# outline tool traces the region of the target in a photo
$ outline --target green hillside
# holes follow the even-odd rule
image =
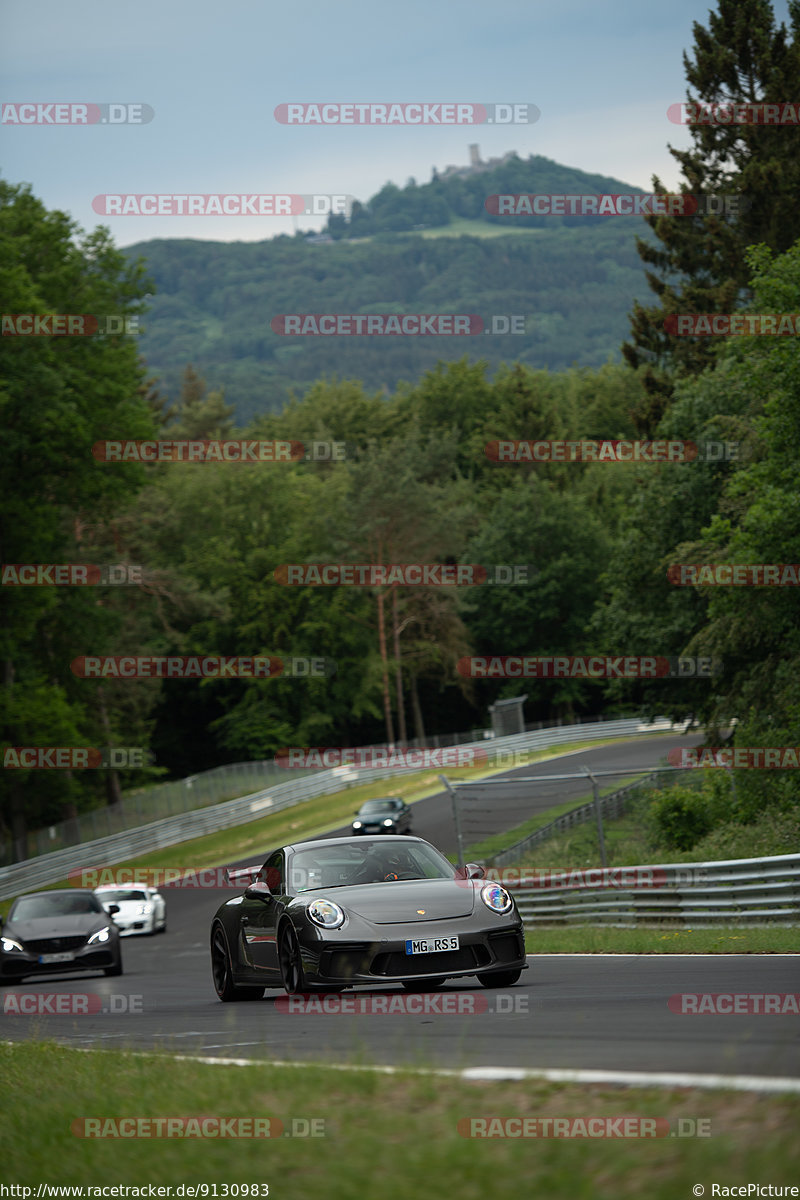
[[[171,398],[177,397],[184,365],[193,362],[212,388],[223,388],[241,423],[282,407],[291,388],[301,392],[322,376],[358,378],[369,388],[393,392],[400,380],[414,380],[441,360],[486,360],[492,369],[509,360],[557,370],[573,365],[594,366],[619,357],[619,345],[629,332],[628,317],[634,298],[646,299],[647,289],[634,237],[650,232],[641,218],[513,217],[490,217],[482,203],[487,195],[505,190],[565,192],[637,191],[618,181],[574,171],[544,159],[514,160],[498,168],[399,189],[389,185],[360,210],[354,206],[351,223],[331,221],[331,241],[311,244],[302,233],[258,243],[218,243],[185,239],[152,241],[129,248],[127,254],[143,256],[156,289],[142,326],[141,351]],[[286,336],[272,331],[271,320],[282,313],[476,313],[488,321],[493,315],[524,316],[524,333],[468,336]],[[438,214],[441,222],[421,229],[418,218]],[[431,208],[434,192],[441,204]]]

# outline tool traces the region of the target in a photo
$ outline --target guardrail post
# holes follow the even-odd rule
[[[599,789],[597,781],[588,768],[584,768],[592,783],[594,799],[594,805],[597,827],[602,869],[607,869],[607,861],[604,838],[604,834],[601,810],[599,796]]]
[[[454,820],[456,832],[458,852],[458,866],[464,866],[464,859],[463,846],[458,805],[456,792],[451,786],[448,779],[444,775],[439,775],[440,780],[443,782],[451,797]]]

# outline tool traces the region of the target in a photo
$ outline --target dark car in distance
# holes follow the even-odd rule
[[[107,912],[93,891],[63,889],[29,894],[17,897],[4,923],[0,918],[0,982],[20,981],[28,976],[101,969],[108,977],[123,974],[119,931],[113,920],[117,905],[110,905]]]
[[[246,890],[223,903],[212,918],[210,943],[213,983],[222,1001],[261,999],[266,988],[282,988],[290,994],[314,991],[340,991],[347,987],[379,983],[401,985],[411,991],[432,991],[449,978],[476,976],[484,987],[511,987],[527,966],[522,921],[511,895],[499,883],[487,881],[479,865],[456,868],[436,848],[419,838],[401,836],[393,839],[352,837],[307,841],[273,851]],[[238,873],[252,879],[249,868]]]
[[[410,834],[412,829],[412,815],[410,807],[399,797],[385,797],[371,798],[364,802],[356,814],[352,824],[353,835],[361,835],[378,833],[403,834]]]

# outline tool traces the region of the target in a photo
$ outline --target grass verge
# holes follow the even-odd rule
[[[101,1185],[266,1184],[276,1200],[301,1200],[318,1194],[342,1200],[430,1198],[446,1192],[463,1200],[483,1200],[524,1184],[525,1194],[549,1196],[553,1200],[641,1200],[668,1200],[691,1195],[693,1184],[705,1184],[756,1181],[791,1184],[797,1173],[800,1097],[685,1089],[672,1091],[555,1084],[536,1081],[489,1083],[405,1073],[387,1076],[367,1071],[337,1072],[320,1067],[216,1066],[108,1051],[87,1054],[46,1043],[0,1045],[5,1117],[4,1179],[19,1184]],[[117,1121],[127,1117],[268,1118],[294,1130],[307,1128],[292,1121],[324,1120],[322,1137],[228,1138],[82,1138],[73,1130],[85,1117]],[[656,1138],[475,1138],[473,1121],[491,1118],[616,1118],[633,1116],[658,1121]],[[696,1133],[698,1120],[706,1136],[677,1136],[679,1130]],[[46,1087],[33,1089],[34,1079],[46,1081]]]
[[[800,953],[800,930],[796,927],[769,926],[698,929],[687,927],[678,928],[665,923],[657,927],[648,926],[628,929],[597,925],[541,926],[526,929],[526,948],[530,953],[553,954],[563,953],[708,954]]]

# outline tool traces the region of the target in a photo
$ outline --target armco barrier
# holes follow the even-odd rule
[[[540,925],[607,924],[625,928],[675,922],[695,928],[712,928],[719,925],[756,925],[771,924],[794,925],[800,923],[800,853],[779,856],[700,863],[630,866],[591,873],[591,881],[602,875],[606,882],[599,886],[569,885],[570,878],[577,880],[581,872],[565,872],[563,880],[540,887],[530,886],[538,872],[522,870],[519,882],[505,872],[500,876],[513,894],[527,928]],[[633,872],[641,882],[639,886],[624,886]]]
[[[71,870],[109,866],[204,835],[250,822],[261,816],[287,808],[323,794],[401,774],[397,768],[354,769],[337,767],[287,781],[240,798],[157,821],[140,827],[15,863],[0,869],[0,900],[65,879]],[[460,749],[474,748],[488,751],[497,761],[498,769],[503,770],[503,756],[586,740],[609,739],[653,732],[669,732],[674,726],[667,719],[648,724],[635,719],[557,727],[467,744]]]

